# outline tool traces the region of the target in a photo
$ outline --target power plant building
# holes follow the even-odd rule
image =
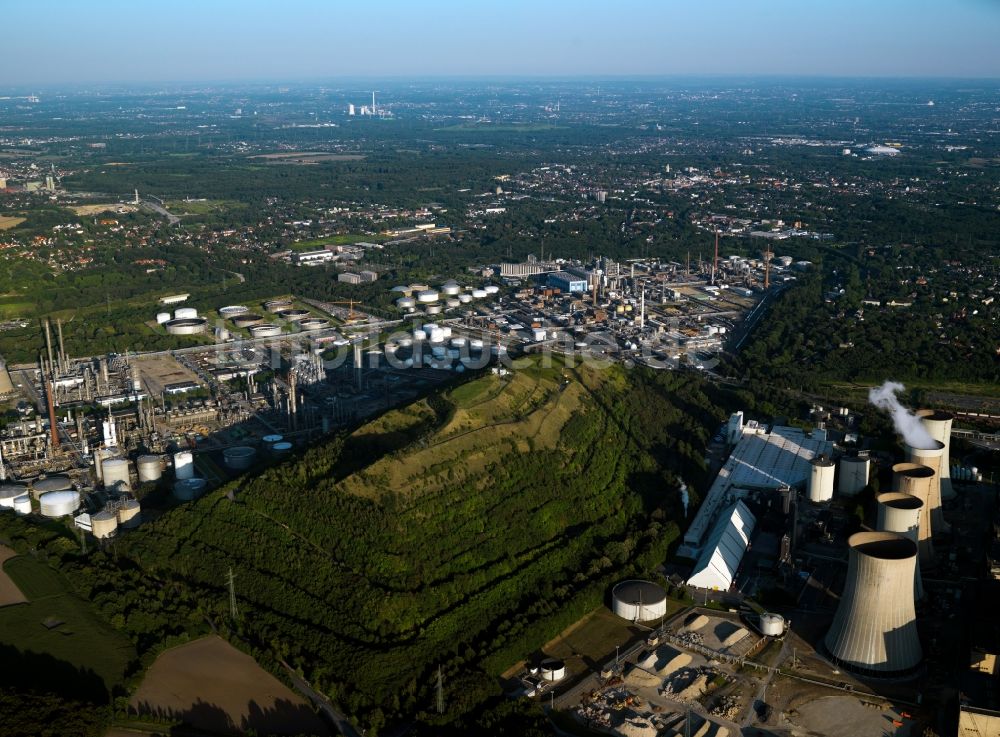
[[[748,547],[756,522],[755,518],[743,501],[738,501],[721,515],[704,547],[691,576],[687,581],[688,585],[711,590],[728,591],[732,585],[741,561]]]

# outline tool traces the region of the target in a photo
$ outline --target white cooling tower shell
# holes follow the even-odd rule
[[[908,458],[910,462],[927,466],[934,471],[934,477],[931,482],[927,502],[932,522],[932,528],[936,533],[946,532],[950,529],[944,519],[941,504],[941,486],[940,482],[945,452],[945,443],[935,440],[932,448],[917,448],[907,445]]]
[[[898,492],[891,492],[878,495],[877,530],[899,534],[912,540],[915,544],[919,544],[919,526],[923,503],[918,497]],[[922,599],[924,595],[919,567],[918,565],[915,572],[915,595],[917,599]]]
[[[840,459],[840,477],[838,487],[838,495],[851,497],[855,496],[867,486],[870,472],[870,459],[866,457],[845,456]]]
[[[933,546],[932,542],[933,524],[928,503],[931,484],[934,478],[934,471],[925,465],[910,463],[899,463],[892,466],[893,476],[893,487],[899,492],[917,497],[922,502],[918,533],[918,540],[920,563],[924,565],[930,563],[933,557]]]
[[[849,566],[843,594],[831,627],[825,638],[826,649],[835,661],[847,669],[865,675],[886,677],[903,676],[913,673],[920,665],[922,654],[917,628],[914,601],[914,580],[918,546],[910,539],[890,532],[860,532],[849,538]]]
[[[922,409],[916,413],[921,419],[923,426],[933,438],[945,445],[939,475],[941,490],[941,500],[946,501],[953,499],[956,495],[950,477],[950,443],[952,427],[954,416],[950,413],[939,410]]]
[[[834,481],[836,465],[834,461],[824,456],[819,456],[810,460],[811,472],[808,487],[808,500],[815,503],[826,502],[832,500],[834,489]]]

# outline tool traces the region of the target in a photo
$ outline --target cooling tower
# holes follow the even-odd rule
[[[849,566],[843,594],[831,627],[825,639],[825,645],[833,660],[846,669],[865,675],[887,677],[903,676],[914,672],[920,664],[922,653],[917,630],[913,589],[918,545],[908,538],[890,532],[860,532],[849,538]]]
[[[924,504],[918,497],[898,492],[891,492],[877,495],[878,508],[877,527],[879,531],[896,533],[912,540],[917,545],[919,541],[919,525],[921,513]],[[922,599],[924,594],[918,565],[915,569],[915,595],[918,600]]]
[[[892,467],[894,476],[893,487],[902,493],[914,496],[922,501],[918,534],[918,545],[921,565],[926,565],[930,563],[933,557],[932,532],[932,521],[928,503],[931,483],[935,476],[932,469],[920,464],[910,463],[899,463]]]
[[[946,501],[956,496],[950,477],[950,443],[953,418],[952,414],[939,410],[922,409],[916,413],[921,419],[922,423],[931,436],[931,437],[945,445],[939,474],[941,490],[941,500]]]
[[[937,533],[947,532],[949,528],[943,517],[943,511],[941,507],[941,486],[940,481],[945,449],[945,444],[934,440],[932,448],[917,448],[907,445],[908,455],[908,460],[913,463],[924,465],[934,470],[934,476],[931,482],[927,502],[932,522],[933,531]]]

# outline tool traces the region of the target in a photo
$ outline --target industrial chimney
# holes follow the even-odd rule
[[[928,503],[931,484],[934,478],[934,473],[932,469],[924,465],[913,463],[901,463],[893,465],[893,487],[900,492],[914,496],[921,500],[922,504],[920,516],[918,535],[918,545],[921,565],[927,565],[932,561],[934,552],[932,542],[933,526]]]
[[[908,538],[890,532],[860,532],[849,537],[849,566],[843,594],[831,627],[825,639],[826,649],[835,661],[846,669],[865,675],[886,677],[905,676],[916,670],[923,657],[917,630],[914,600],[914,580],[918,545]]]
[[[916,413],[921,419],[923,426],[934,439],[944,444],[944,451],[939,472],[941,491],[941,499],[946,502],[956,496],[950,477],[950,442],[953,418],[952,414],[940,410],[922,409]]]
[[[934,470],[934,477],[930,485],[929,493],[927,501],[933,529],[937,533],[946,532],[950,529],[943,517],[943,511],[941,505],[941,468],[946,448],[944,443],[934,440],[931,448],[918,448],[911,446],[907,446],[908,454],[908,460],[913,463],[924,465]]]
[[[918,497],[898,492],[889,492],[878,495],[877,527],[878,531],[895,533],[910,539],[917,545],[919,541],[919,525],[921,513],[924,504]],[[915,595],[918,600],[922,599],[924,594],[918,565],[915,570]]]

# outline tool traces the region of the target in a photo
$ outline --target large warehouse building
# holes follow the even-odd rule
[[[692,576],[687,580],[688,585],[713,590],[727,591],[731,587],[740,563],[748,547],[756,522],[754,515],[742,501],[737,501],[720,516],[708,539],[696,564]]]

